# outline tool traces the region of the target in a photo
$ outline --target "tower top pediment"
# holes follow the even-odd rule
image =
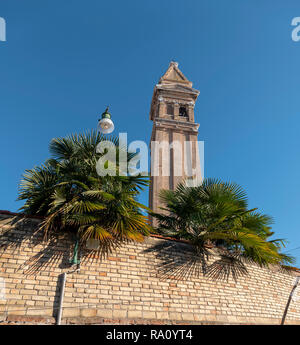
[[[178,63],[173,61],[171,61],[167,70],[164,75],[160,78],[159,83],[160,84],[167,84],[171,83],[187,85],[187,86],[192,87],[192,82],[188,80],[180,70],[178,67]]]

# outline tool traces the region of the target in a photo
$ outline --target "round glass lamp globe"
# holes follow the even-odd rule
[[[108,134],[114,131],[114,125],[111,119],[107,118],[102,118],[98,123],[98,131],[101,133]]]

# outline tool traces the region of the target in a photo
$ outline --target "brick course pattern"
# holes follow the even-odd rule
[[[195,263],[188,244],[149,236],[143,243],[126,243],[105,257],[91,254],[82,258],[79,272],[74,272],[69,264],[75,240],[60,235],[41,243],[42,233],[35,233],[40,220],[31,218],[23,219],[17,216],[0,213],[0,324],[44,324],[55,324],[60,292],[61,273],[67,272],[63,308],[62,323],[125,324],[280,324],[285,309],[298,272],[285,272],[276,267],[269,269],[252,264],[246,264],[247,274],[243,274],[244,267],[233,268],[229,265],[225,266],[220,257],[214,256],[209,259],[209,270],[203,274],[201,264]],[[286,318],[286,324],[300,324],[300,298],[292,298]],[[300,286],[295,292],[300,296]]]

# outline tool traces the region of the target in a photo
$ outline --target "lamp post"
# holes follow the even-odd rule
[[[102,114],[101,117],[98,122],[97,131],[102,134],[109,134],[113,132],[114,128],[114,124],[112,120],[111,119],[111,115],[109,112],[109,106],[107,106],[105,110]],[[70,263],[73,267],[73,265],[77,265],[77,268],[80,264],[80,260],[78,251],[79,247],[79,239],[77,235],[76,238],[73,255],[72,260],[71,258]],[[90,239],[86,241],[86,246],[88,249],[95,250],[99,248],[99,241],[95,239]]]
[[[79,239],[77,235],[76,237],[74,249],[73,254],[72,260],[71,258],[70,263],[73,267],[73,265],[77,265],[78,268],[80,264],[80,260],[78,252],[79,244]]]
[[[102,113],[101,117],[98,122],[97,131],[102,134],[109,134],[113,132],[114,128],[114,124],[112,120],[111,119],[111,115],[109,112],[109,106],[107,106],[107,107],[103,113]],[[99,249],[100,243],[101,242],[97,239],[89,238],[86,242],[86,247],[91,250],[95,250]]]
[[[113,132],[114,128],[114,124],[111,119],[111,115],[108,111],[109,107],[107,107],[101,116],[101,119],[99,119],[97,129],[100,133],[104,134],[108,134]],[[79,244],[79,237],[77,233],[76,237],[72,259],[68,262],[73,266],[77,266],[75,271],[79,272],[80,267]],[[67,277],[66,271],[62,276],[61,291],[57,319],[57,324],[60,325],[61,321],[62,314],[63,308],[63,302],[65,286]],[[96,239],[91,239],[86,240],[86,246],[88,249],[95,250],[99,249],[100,241]]]

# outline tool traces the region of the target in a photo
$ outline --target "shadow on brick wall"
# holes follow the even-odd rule
[[[19,257],[23,254],[25,260],[18,270],[27,275],[33,275],[42,270],[52,269],[50,267],[58,267],[62,269],[70,266],[69,260],[74,243],[68,234],[59,235],[55,234],[50,237],[47,241],[43,241],[43,236],[41,232],[33,231],[37,226],[39,222],[38,220],[19,217],[6,217],[1,216],[0,223],[0,247],[1,251],[0,256],[4,254],[8,248],[12,253]],[[26,250],[21,254],[21,245],[24,249],[24,242],[30,252],[36,253],[27,260]]]
[[[235,281],[240,277],[248,274],[248,272],[245,264],[240,256],[231,254],[221,250],[216,251],[208,248],[204,248],[199,250],[192,246],[184,243],[168,241],[162,241],[143,251],[147,253],[153,252],[159,262],[157,266],[157,273],[160,279],[173,279],[184,280],[193,277],[206,276],[216,280],[228,280],[231,276]]]

